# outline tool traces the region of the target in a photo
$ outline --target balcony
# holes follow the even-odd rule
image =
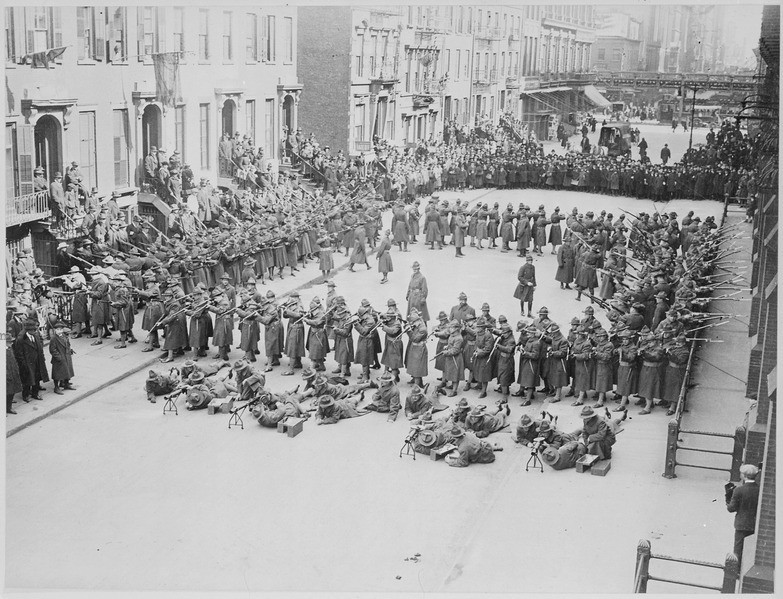
[[[506,79],[505,85],[507,89],[518,89],[520,86],[520,84],[517,76],[507,76]]]
[[[501,40],[505,37],[501,28],[496,27],[478,26],[475,30],[474,34],[477,39],[489,41],[497,41]]]
[[[494,84],[498,82],[498,69],[475,69],[474,74],[473,81],[474,85],[489,85]]]
[[[52,214],[48,204],[49,194],[48,190],[15,197],[12,201],[6,203],[5,219],[7,227],[47,218]]]
[[[372,83],[385,84],[395,83],[399,81],[397,73],[397,68],[396,61],[392,60],[384,61],[376,65],[369,78]]]

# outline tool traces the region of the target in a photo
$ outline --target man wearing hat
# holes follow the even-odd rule
[[[491,354],[495,345],[495,340],[491,332],[494,323],[483,316],[476,320],[476,333],[474,343],[474,349],[472,357],[472,377],[480,389],[479,399],[486,398],[488,385],[494,376],[493,362]],[[489,308],[487,304],[487,313]]]
[[[615,441],[615,434],[614,427],[607,425],[606,421],[595,412],[593,408],[589,406],[584,406],[579,416],[583,419],[583,426],[574,433],[580,443],[586,447],[588,455],[597,455],[601,460],[611,458],[612,446]]]
[[[7,414],[11,414],[15,415],[16,411],[13,409],[14,397],[16,393],[23,392],[23,386],[20,374],[20,369],[14,351],[14,344],[18,334],[14,334],[14,330],[7,325],[6,332],[6,409]],[[25,402],[30,402],[26,398]]]
[[[262,390],[261,395],[262,400],[253,406],[252,413],[259,425],[270,428],[276,428],[279,422],[289,417],[309,419],[310,413],[301,406],[303,395],[299,393],[277,394],[276,395]]]
[[[49,187],[48,183],[44,174],[44,170],[42,166],[37,166],[34,170],[34,180],[33,178],[34,190],[33,188],[34,193],[38,193],[44,191],[46,191]]]
[[[486,411],[486,406],[475,406],[468,414],[465,421],[465,426],[467,431],[471,431],[479,438],[483,438],[506,427],[506,418],[510,413],[510,409],[507,404],[504,406],[499,406],[494,414],[488,414]]]
[[[305,311],[300,299],[299,292],[295,290],[290,293],[290,299],[284,304],[282,309],[284,317],[288,319],[288,325],[285,338],[285,353],[289,358],[289,369],[281,374],[286,377],[294,374],[294,369],[302,369],[301,359],[305,354],[305,339],[303,319],[305,315]]]
[[[525,302],[527,305],[527,316],[532,318],[532,309],[533,297],[536,286],[536,274],[532,256],[527,256],[525,264],[521,266],[518,272],[518,284],[513,295],[520,301],[521,310],[521,314],[524,315]]]
[[[513,332],[505,316],[501,314],[498,318],[498,329],[493,329],[493,334],[498,337],[491,352],[492,357],[496,360],[495,366],[497,375],[497,381],[502,395],[501,404],[507,404],[510,386],[515,382],[515,372],[514,355],[516,347],[516,343]]]
[[[365,411],[361,411],[356,408],[361,398],[352,398],[348,397],[336,400],[331,396],[327,395],[323,395],[318,398],[315,419],[317,425],[326,424],[334,424],[342,419],[355,417],[368,413]]]
[[[122,349],[127,347],[126,341],[133,343],[137,340],[133,337],[132,328],[135,320],[134,315],[135,309],[130,291],[130,281],[123,274],[119,274],[113,277],[114,284],[114,300],[110,303],[114,311],[114,319],[115,327],[120,333],[120,343],[114,346],[115,349]]]
[[[464,292],[460,292],[458,299],[459,303],[451,308],[448,319],[449,321],[456,320],[461,323],[465,321],[468,316],[476,317],[476,312],[474,308],[467,304],[468,297]]]
[[[282,356],[284,348],[284,333],[280,319],[280,312],[275,299],[275,295],[272,290],[268,290],[265,299],[261,304],[258,314],[259,320],[264,326],[264,330],[266,363],[264,371],[268,372],[272,371],[273,367],[280,365],[280,359]]]
[[[370,381],[370,367],[374,365],[377,360],[377,354],[373,334],[378,323],[370,303],[367,299],[363,299],[358,310],[358,320],[355,322],[354,327],[359,335],[356,347],[355,360],[357,363],[362,365],[363,371],[359,381]]]
[[[421,417],[428,412],[444,410],[446,405],[441,405],[437,408],[433,407],[433,400],[426,395],[427,386],[423,389],[415,384],[411,389],[409,394],[405,402],[405,414],[408,420],[415,420]]]
[[[408,303],[407,311],[409,315],[413,308],[418,310],[425,326],[429,319],[429,314],[427,305],[428,289],[426,277],[421,274],[419,262],[415,261],[412,266],[413,272],[406,295],[406,299]]]
[[[539,428],[541,424],[541,420],[533,419],[527,414],[523,414],[520,419],[517,425],[515,435],[513,439],[515,443],[518,443],[529,447],[539,435]]]
[[[366,410],[389,414],[387,421],[391,422],[395,421],[401,408],[399,391],[394,381],[394,377],[388,373],[384,373],[377,381],[379,388],[373,395],[371,403],[366,406]]]
[[[174,392],[180,382],[175,376],[162,374],[149,369],[148,376],[145,382],[145,389],[147,400],[152,403],[156,403],[156,397]]]
[[[142,319],[142,329],[148,332],[142,352],[148,352],[160,347],[157,327],[155,326],[164,315],[164,307],[161,298],[161,294],[160,287],[152,270],[148,270],[142,276],[145,288],[139,292],[139,297],[144,300],[146,304]]]
[[[608,338],[608,333],[602,328],[598,328],[595,334],[595,376],[594,389],[598,394],[598,400],[594,407],[603,407],[607,393],[613,391],[614,369],[614,357],[616,353],[614,345]]]
[[[50,340],[49,346],[52,368],[51,373],[51,377],[54,383],[54,394],[63,395],[63,390],[73,390],[76,388],[71,385],[70,379],[74,376],[74,370],[72,356],[75,352],[71,348],[68,333],[68,325],[58,320],[53,327],[54,334]]]
[[[402,338],[403,326],[401,317],[396,308],[396,303],[392,298],[387,302],[388,308],[387,313],[381,315],[381,323],[380,327],[385,334],[384,347],[380,362],[386,369],[386,372],[392,372],[395,382],[399,383],[399,377],[400,369],[404,366],[403,353],[403,342]]]
[[[334,309],[332,313],[331,320],[334,338],[334,358],[337,363],[338,368],[332,372],[335,374],[341,374],[346,377],[350,377],[350,368],[351,364],[354,360],[354,347],[352,334],[353,324],[353,319],[350,313],[345,306],[345,302],[343,296],[337,296],[334,300]]]
[[[59,171],[54,174],[54,179],[49,186],[49,207],[52,212],[54,226],[58,228],[64,219],[65,203],[65,193],[62,181],[62,175]]]
[[[67,274],[63,276],[63,290],[73,293],[72,300],[71,320],[72,324],[71,338],[81,338],[83,327],[88,326],[89,318],[87,299],[87,287],[85,278],[78,266],[72,266]]]
[[[686,337],[684,333],[681,333],[668,343],[664,344],[664,350],[667,364],[663,374],[663,379],[661,397],[663,401],[668,405],[667,415],[670,416],[674,414],[682,385],[689,355],[689,349],[686,343]]]
[[[164,302],[164,314],[161,320],[158,321],[156,326],[164,328],[165,341],[162,348],[167,354],[165,358],[161,358],[161,362],[166,363],[172,362],[175,355],[183,355],[189,341],[185,311],[178,297],[174,294],[172,290],[168,289],[162,295]]]
[[[209,305],[207,309],[215,314],[215,323],[213,329],[213,333],[212,346],[218,348],[218,353],[212,357],[223,360],[227,360],[233,344],[233,327],[234,329],[233,314],[235,309],[230,306],[228,299],[224,296],[220,295],[216,305]]]
[[[103,343],[102,337],[111,337],[108,328],[111,317],[111,305],[109,280],[103,270],[98,267],[94,267],[87,272],[92,276],[90,292],[91,302],[91,308],[90,321],[92,325],[92,333],[91,337],[96,339],[92,343],[92,345],[99,345]]]
[[[415,307],[409,311],[408,322],[408,342],[406,348],[404,361],[407,373],[412,377],[412,383],[420,387],[424,387],[423,380],[428,374],[428,352],[426,344],[428,336],[426,324],[421,317],[420,313]]]
[[[456,396],[459,383],[463,378],[465,368],[464,363],[463,348],[464,340],[461,331],[461,326],[458,320],[451,320],[445,328],[448,334],[441,352],[443,358],[443,374],[441,383],[438,387],[438,391],[445,394],[444,389],[448,383],[451,383],[451,391],[448,395],[450,398]]]
[[[304,321],[309,327],[306,342],[310,359],[313,364],[314,371],[325,371],[326,369],[324,364],[327,354],[331,351],[325,329],[326,319],[326,313],[319,297],[315,296],[311,301],[309,310],[303,317]]]
[[[595,355],[593,346],[588,338],[588,329],[580,325],[576,332],[577,336],[572,348],[571,352],[575,359],[574,372],[572,388],[577,397],[571,406],[578,406],[583,404],[586,397],[587,392],[594,389],[595,367],[594,355]]]
[[[494,453],[495,447],[485,441],[479,439],[476,435],[469,431],[465,431],[460,427],[455,425],[448,432],[451,442],[456,446],[456,450],[448,454],[445,459],[446,463],[450,466],[455,467],[466,467],[473,463],[490,463],[495,461]]]
[[[39,394],[41,390],[41,383],[49,380],[43,349],[43,342],[39,333],[37,319],[28,317],[24,322],[24,330],[19,334],[14,342],[14,352],[18,364],[22,387],[22,399],[27,402],[29,397],[38,400],[42,399]]]
[[[520,350],[519,363],[519,370],[517,382],[520,386],[520,391],[525,393],[525,397],[521,404],[524,407],[531,405],[534,392],[539,382],[540,361],[543,354],[543,345],[541,340],[542,334],[531,324],[526,327],[521,334],[518,346]]]
[[[562,388],[570,383],[567,365],[568,356],[570,352],[568,340],[562,334],[559,325],[552,323],[547,327],[549,342],[541,349],[545,358],[542,370],[549,393],[554,394],[549,403],[556,403],[562,400]]]

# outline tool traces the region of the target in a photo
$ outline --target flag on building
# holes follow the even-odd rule
[[[54,61],[62,55],[68,46],[66,46],[49,49],[25,55],[22,60],[26,63],[28,58],[30,58],[32,62],[32,66],[35,68],[44,67],[48,69],[50,68],[50,63]]]
[[[180,57],[180,53],[176,52],[169,52],[165,53],[157,53],[152,55],[154,67],[156,84],[156,93],[157,99],[161,102],[164,107],[174,107],[176,103],[181,97],[179,69]]]

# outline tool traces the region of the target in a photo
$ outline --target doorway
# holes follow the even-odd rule
[[[146,106],[142,118],[142,134],[143,156],[148,155],[151,147],[161,148],[160,129],[161,131],[161,110],[155,105],[151,104]]]
[[[55,173],[62,170],[62,129],[59,121],[53,115],[45,115],[38,119],[35,125],[34,134],[35,155],[36,165],[44,168],[46,178],[51,184]]]
[[[283,124],[289,132],[294,130],[294,100],[289,94],[285,99],[283,103]]]
[[[235,101],[228,98],[224,103],[221,111],[222,135],[228,135],[229,139],[233,138],[235,131],[236,111],[237,107]]]

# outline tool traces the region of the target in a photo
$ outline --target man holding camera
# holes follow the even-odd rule
[[[734,553],[737,557],[739,568],[741,564],[745,538],[754,534],[759,494],[759,486],[755,480],[760,471],[756,466],[745,464],[740,467],[740,474],[742,482],[741,486],[735,488],[731,482],[726,486],[726,500],[728,512],[736,513],[734,525],[735,529],[734,546]]]

